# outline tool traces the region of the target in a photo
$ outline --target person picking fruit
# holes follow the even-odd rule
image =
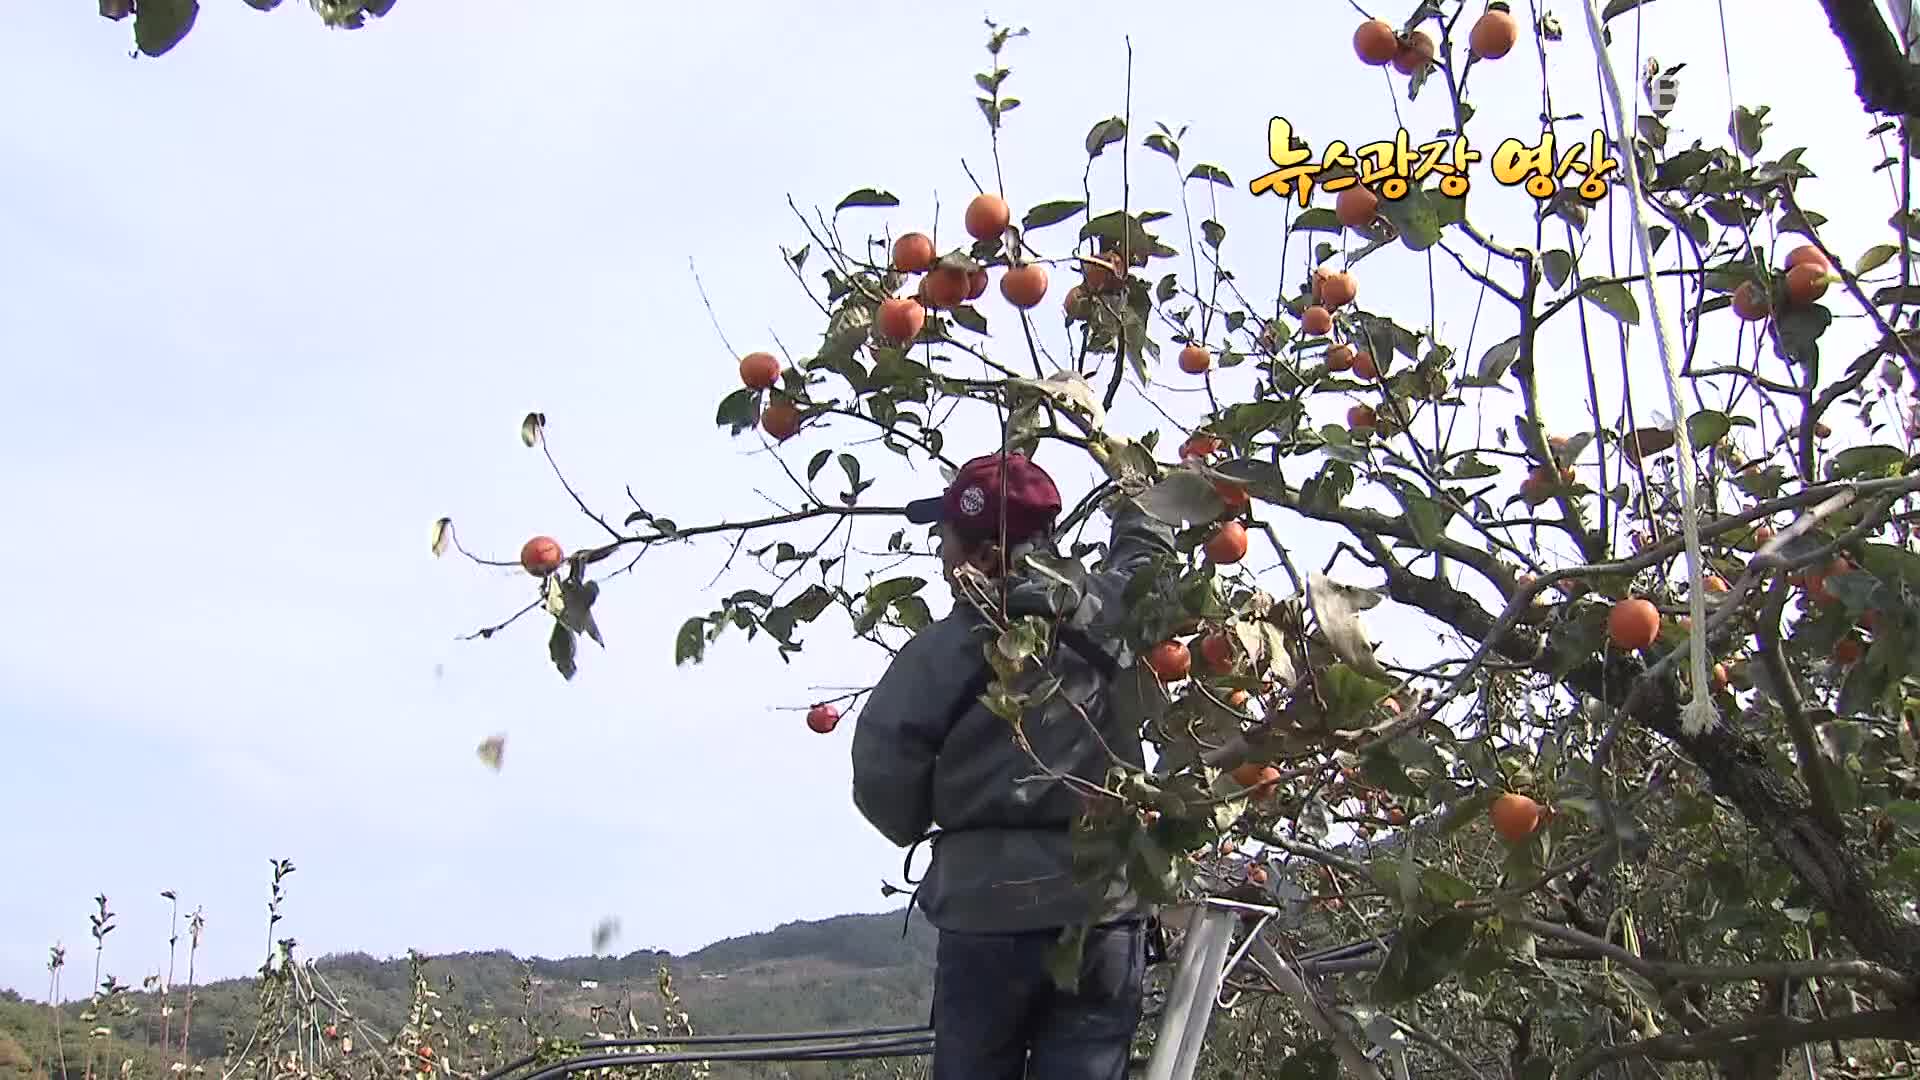
[[[939,558],[956,600],[950,613],[921,630],[901,649],[868,698],[852,738],[853,800],[863,816],[894,844],[909,849],[932,838],[932,861],[912,900],[938,932],[933,1000],[933,1080],[1122,1080],[1142,1010],[1150,906],[1121,883],[1087,886],[1075,881],[1070,830],[1085,804],[1077,788],[1040,774],[1045,770],[1102,783],[1113,758],[1144,768],[1143,736],[1112,703],[1114,678],[1134,662],[1124,635],[1129,584],[1143,572],[1170,581],[1177,565],[1172,529],[1121,496],[1108,506],[1114,524],[1104,563],[1084,574],[1053,553],[1052,535],[1062,505],[1058,489],[1046,472],[1023,455],[994,453],[966,462],[943,494],[908,504],[908,520],[933,527]],[[1057,645],[1019,677],[1016,693],[1058,679],[1060,688],[1030,709],[1020,726],[1031,751],[1018,744],[1009,725],[979,701],[994,678],[984,650],[999,634],[981,608],[997,606],[1005,595],[1005,619],[1042,615],[1057,627]],[[1088,924],[1076,989],[1059,990],[1047,962],[1065,929]],[[1029,555],[1048,555],[1074,585],[1029,570]]]

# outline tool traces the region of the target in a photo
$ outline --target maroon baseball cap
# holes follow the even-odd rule
[[[906,516],[912,523],[929,525],[944,522],[968,538],[986,539],[999,537],[1003,512],[1008,540],[1027,539],[1050,528],[1061,510],[1061,496],[1052,478],[1020,452],[1003,455],[997,453],[980,456],[965,463],[942,495],[907,503]]]

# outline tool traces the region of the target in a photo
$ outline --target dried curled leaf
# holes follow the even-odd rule
[[[501,769],[505,739],[504,734],[496,734],[484,740],[477,749],[477,756],[487,767],[497,772]]]
[[[577,673],[576,655],[577,651],[577,643],[576,634],[568,628],[564,622],[556,619],[549,637],[549,655],[557,670],[563,678],[570,681]]]
[[[546,423],[546,418],[543,413],[535,412],[529,412],[523,420],[520,431],[520,436],[524,445],[530,448],[534,446],[542,434]]]
[[[1674,430],[1656,427],[1643,427],[1623,436],[1621,442],[1623,454],[1628,460],[1636,463],[1659,454],[1675,446],[1677,441]]]
[[[1101,435],[1089,440],[1089,452],[1123,491],[1131,493],[1141,490],[1158,474],[1158,468],[1151,453],[1142,445],[1122,437],[1107,435]]]
[[[1370,590],[1336,583],[1318,570],[1310,575],[1307,589],[1309,603],[1317,624],[1335,655],[1359,672],[1370,675],[1385,673],[1375,657],[1357,613],[1378,604],[1380,597]]]
[[[584,634],[604,648],[604,641],[591,609],[599,594],[599,584],[593,581],[579,582],[563,578],[556,574],[547,578],[543,593],[544,607],[572,634]]]
[[[1277,686],[1288,687],[1293,685],[1296,675],[1291,657],[1287,650],[1285,638],[1279,628],[1264,620],[1236,622],[1233,627],[1235,635],[1248,658],[1249,667],[1256,676],[1271,677]]]
[[[1105,428],[1106,413],[1096,392],[1084,377],[1074,371],[1058,371],[1042,379],[1014,379],[1015,385],[1038,392],[1048,398],[1087,417],[1094,431]]]
[[[1329,582],[1333,588],[1346,598],[1356,612],[1369,610],[1379,605],[1383,599],[1382,595],[1374,589]]]
[[[815,364],[829,365],[850,360],[861,345],[867,342],[872,330],[874,308],[864,303],[850,301],[837,308],[829,319]]]
[[[432,554],[436,557],[442,556],[452,540],[453,530],[453,524],[451,518],[443,517],[436,521],[433,527],[431,546]]]

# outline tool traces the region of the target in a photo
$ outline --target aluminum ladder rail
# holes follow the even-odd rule
[[[1192,1080],[1226,972],[1226,960],[1240,916],[1232,908],[1209,899],[1193,904],[1158,1030],[1154,1049],[1145,1073],[1146,1080]]]

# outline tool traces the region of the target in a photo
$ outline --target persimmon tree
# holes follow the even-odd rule
[[[1766,107],[1736,107],[1724,134],[1671,130],[1661,109],[1634,116],[1612,191],[1555,185],[1513,245],[1475,224],[1474,199],[1418,182],[1397,199],[1356,185],[1288,217],[1302,263],[1263,285],[1231,272],[1224,208],[1246,190],[1163,125],[1141,136],[1131,105],[1087,131],[1084,191],[1013,210],[1000,193],[999,132],[1018,117],[1006,52],[1021,31],[989,24],[989,68],[973,76],[996,162],[995,184],[968,190],[957,244],[949,221],[881,222],[900,200],[867,186],[800,220],[787,262],[821,314],[805,356],[747,351],[714,419],[733,437],[763,439],[801,504],[785,512],[695,525],[634,503],[617,516],[566,484],[586,523],[578,544],[537,535],[519,560],[538,581],[528,606],[478,637],[544,618],[550,659],[571,680],[605,582],[652,546],[708,543],[753,581],[678,627],[673,660],[693,664],[730,633],[804,664],[800,634],[848,632],[889,649],[936,617],[941,589],[886,568],[918,540],[871,499],[874,444],[916,471],[951,470],[950,416],[971,413],[1043,463],[1085,454],[1105,478],[1064,513],[1059,551],[1030,557],[1024,571],[1070,584],[1099,553],[1097,515],[1127,500],[1178,528],[1173,589],[1135,590],[1117,702],[1139,719],[1154,765],[1073,782],[1088,800],[1075,834],[1084,874],[1121,876],[1162,904],[1211,893],[1286,904],[1282,952],[1354,941],[1349,958],[1244,974],[1208,1054],[1241,1076],[1373,1069],[1354,1046],[1406,1046],[1434,1071],[1531,1076],[1658,1072],[1679,1061],[1741,1077],[1779,1075],[1793,1050],[1849,1076],[1911,1071],[1920,1025],[1920,555],[1913,546],[1917,308],[1906,128],[1858,117],[1897,177],[1886,241],[1861,252],[1836,251],[1802,193],[1814,153],[1771,147]],[[1474,135],[1470,77],[1488,65],[1586,48],[1549,19],[1529,27],[1501,5],[1424,0],[1398,26],[1368,20],[1355,32],[1355,62],[1392,66],[1403,92],[1447,95],[1451,134]],[[996,624],[986,702],[1015,733],[1046,693],[1052,627],[1001,613],[992,583],[973,583],[963,598]],[[1518,332],[1492,345],[1440,340],[1409,317],[1429,300],[1364,287],[1371,263],[1433,252],[1447,291],[1508,312]],[[1603,198],[1638,209],[1649,256],[1603,275],[1593,265],[1635,244],[1599,210]],[[1179,205],[1143,210],[1132,180],[1150,161],[1178,171]],[[1204,412],[1177,418],[1154,395],[1179,378],[1204,389]],[[808,714],[817,733],[860,710],[857,692]],[[443,517],[432,544],[492,566],[517,564],[467,553]],[[532,413],[520,437],[553,460],[544,415]],[[1015,316],[990,326],[977,301],[994,288]],[[888,557],[862,555],[854,536],[882,537]],[[1679,332],[1653,348],[1663,312]],[[1309,535],[1330,555],[1303,565]]]

